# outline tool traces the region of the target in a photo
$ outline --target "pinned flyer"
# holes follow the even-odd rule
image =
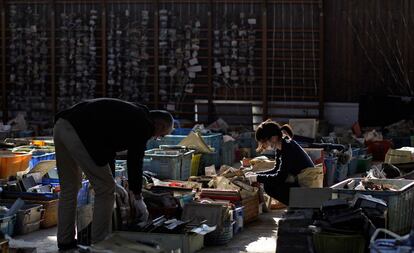
[[[175,111],[175,104],[167,104],[167,110],[170,111]]]
[[[215,167],[214,165],[210,165],[212,166],[205,167],[205,175],[208,176],[214,176],[218,175],[216,173]]]
[[[191,84],[187,84],[185,88],[185,92],[188,93],[193,93],[194,88],[194,84],[190,83]]]
[[[248,20],[248,24],[252,25],[256,25],[256,19],[255,18],[251,18],[249,19]]]
[[[198,59],[197,58],[193,58],[189,60],[190,65],[193,65],[191,66],[196,65],[198,64]]]

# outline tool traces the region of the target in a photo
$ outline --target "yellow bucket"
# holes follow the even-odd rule
[[[190,176],[196,176],[198,175],[198,171],[200,164],[200,162],[202,154],[193,154],[191,162],[191,169]]]

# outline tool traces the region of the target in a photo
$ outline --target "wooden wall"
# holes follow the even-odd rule
[[[358,102],[359,96],[363,94],[372,94],[414,96],[414,75],[413,58],[414,35],[412,31],[414,27],[414,2],[410,0],[398,0],[394,1],[384,0],[333,0],[325,2],[324,10],[325,16],[325,70],[324,74],[325,80],[325,102]]]

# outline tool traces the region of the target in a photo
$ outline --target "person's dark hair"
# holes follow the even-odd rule
[[[163,128],[166,129],[172,126],[174,121],[173,117],[168,111],[162,110],[151,110],[150,113],[150,117],[154,122],[154,124],[159,125],[157,124],[162,124]]]
[[[293,138],[294,135],[292,127],[288,124],[286,124],[281,127],[281,131],[284,131],[289,138]]]
[[[272,119],[268,119],[260,124],[257,129],[255,135],[255,137],[256,141],[261,142],[269,140],[272,136],[277,136],[281,138],[282,138],[282,129],[280,125],[276,122],[271,120]]]

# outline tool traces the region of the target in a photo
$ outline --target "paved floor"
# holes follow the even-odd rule
[[[258,220],[246,226],[243,231],[235,236],[227,245],[211,247],[207,247],[200,251],[200,253],[214,252],[227,253],[250,252],[270,253],[270,252],[274,253],[276,248],[276,240],[277,222],[283,211],[279,209],[278,211],[274,211],[260,215]],[[27,235],[14,237],[10,242],[10,247],[36,247],[38,253],[53,253],[58,252],[56,244],[56,228],[52,228],[31,233]]]

